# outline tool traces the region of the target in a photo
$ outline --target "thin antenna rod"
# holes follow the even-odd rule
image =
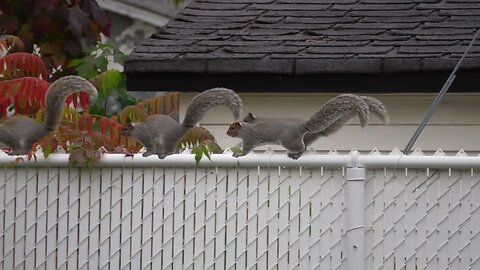
[[[443,97],[449,89],[456,77],[456,73],[460,67],[462,63],[468,54],[471,48],[475,42],[477,38],[480,33],[480,28],[475,34],[472,39],[469,45],[458,62],[440,91],[430,106],[424,118],[411,138],[403,152],[404,154],[408,154],[421,133],[427,124],[433,114],[433,113]]]

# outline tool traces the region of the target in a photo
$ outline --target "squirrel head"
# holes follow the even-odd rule
[[[131,136],[133,131],[135,127],[135,124],[132,122],[125,124],[122,130],[122,135],[130,137]]]
[[[243,124],[242,122],[236,122],[232,123],[226,133],[228,136],[233,137],[237,137],[239,134],[241,128]]]
[[[251,113],[248,113],[248,115],[244,117],[243,122],[250,123],[256,120],[256,116]]]

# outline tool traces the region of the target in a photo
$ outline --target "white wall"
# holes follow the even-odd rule
[[[312,147],[318,150],[327,151],[333,149],[340,151],[348,151],[355,148],[361,151],[369,151],[374,148],[387,151],[398,146],[402,151],[436,95],[429,94],[366,94],[377,98],[385,103],[390,113],[390,125],[386,126],[373,116],[370,120],[370,125],[364,129],[360,128],[356,119],[351,122],[337,133],[325,138],[320,138]],[[420,148],[425,151],[434,151],[440,148],[446,151],[457,151],[461,149],[471,152],[480,152],[480,93],[451,93],[444,98],[413,148]],[[327,100],[337,95],[337,93],[324,94],[282,93],[246,93],[241,94],[244,104],[244,115],[250,112],[263,117],[284,117],[308,119]],[[233,118],[226,108],[221,107],[210,111],[200,124],[213,132],[222,147],[234,146],[241,140],[228,137],[225,133]],[[183,119],[185,109],[188,102],[196,93],[181,93],[181,118]],[[266,149],[266,147],[260,147],[257,149]],[[281,149],[276,146],[272,149]]]

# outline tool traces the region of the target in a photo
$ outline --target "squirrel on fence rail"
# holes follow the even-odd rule
[[[325,103],[309,120],[289,119],[277,119],[257,118],[253,114],[249,113],[242,121],[231,124],[227,132],[230,137],[240,137],[243,141],[243,149],[241,154],[234,154],[235,157],[243,156],[247,154],[260,144],[277,144],[281,145],[287,149],[289,158],[298,159],[305,151],[307,146],[321,136],[327,136],[337,131],[349,121],[353,117],[357,114],[360,120],[360,124],[363,128],[367,123],[370,110],[379,117],[383,122],[388,123],[388,113],[383,103],[375,98],[364,96],[360,96],[349,94],[344,94],[336,97]]]
[[[16,115],[11,117],[0,125],[0,142],[13,149],[9,155],[23,155],[28,153],[35,142],[58,128],[61,122],[66,100],[67,97],[74,93],[85,91],[89,96],[90,103],[94,102],[98,95],[97,89],[87,80],[78,76],[73,75],[60,78],[52,83],[47,90],[45,97],[45,119],[43,123],[37,121],[26,116]]]
[[[201,92],[195,96],[190,102],[187,108],[185,117],[182,123],[179,123],[168,115],[158,114],[148,116],[144,122],[131,122],[125,125],[122,132],[123,135],[134,138],[142,144],[147,150],[143,155],[144,157],[156,154],[161,159],[176,152],[177,142],[192,128],[202,119],[208,110],[220,105],[224,105],[230,108],[233,114],[235,121],[239,120],[242,110],[242,99],[232,90],[224,88],[215,88]]]

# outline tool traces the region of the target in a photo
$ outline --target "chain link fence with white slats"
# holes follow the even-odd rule
[[[290,160],[283,155],[253,155],[243,158],[244,163],[225,155],[214,155],[213,161],[205,161],[197,168],[191,155],[175,155],[163,161],[135,157],[137,164],[123,157],[109,162],[108,157],[97,167],[69,167],[65,155],[52,155],[52,159],[10,166],[10,158],[2,156],[0,176],[0,269],[346,269],[348,257],[346,246],[348,203],[356,203],[346,197],[347,178],[345,173],[349,166],[367,167],[362,198],[365,204],[361,229],[365,240],[358,248],[365,251],[361,259],[365,269],[480,269],[480,178],[476,169],[480,168],[480,157],[446,156],[405,157],[378,154],[374,155],[309,155],[297,161]],[[391,160],[380,166],[382,159]]]

